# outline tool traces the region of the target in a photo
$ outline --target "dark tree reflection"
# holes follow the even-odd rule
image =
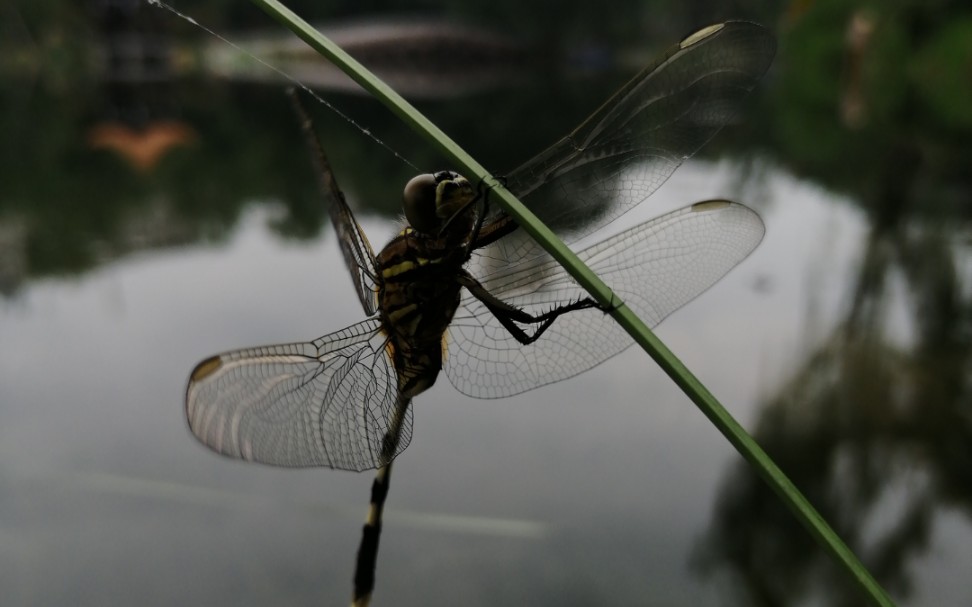
[[[970,383],[970,330],[972,326],[972,305],[962,299],[950,240],[937,231],[891,229],[872,232],[850,310],[845,319],[765,406],[753,435],[890,592],[904,597],[910,591],[909,563],[927,548],[933,519],[941,509],[958,509],[972,516],[972,405]],[[729,569],[750,605],[780,605],[800,602],[804,593],[824,591],[829,605],[860,605],[861,597],[759,478],[742,466],[730,476],[717,503],[712,527],[697,553],[697,564],[705,571]],[[912,343],[902,346],[891,336],[889,297],[896,276],[905,280],[909,295],[909,316],[914,332]]]
[[[970,152],[966,111],[944,111],[933,103],[928,78],[943,78],[970,47],[947,32],[972,24],[921,4],[905,3],[896,12],[857,8],[853,3],[821,2],[789,23],[777,68],[781,75],[768,119],[777,122],[769,146],[787,169],[850,195],[866,214],[870,230],[842,320],[816,344],[778,392],[764,403],[753,434],[889,592],[901,599],[913,592],[913,567],[930,545],[934,521],[945,510],[972,516],[972,290],[968,268],[970,180],[966,167]],[[728,478],[718,500],[710,529],[697,547],[694,564],[703,572],[724,574],[738,591],[741,605],[795,605],[814,595],[828,605],[863,605],[864,599],[757,476],[741,465]],[[933,71],[901,69],[920,64],[937,68]]]
[[[830,135],[844,141],[833,149],[868,150],[848,162],[847,154],[818,154],[814,165],[799,161],[800,154],[780,154],[795,161],[794,172],[810,173],[832,187],[852,193],[866,213],[871,227],[844,316],[763,408],[753,435],[812,502],[888,591],[902,599],[913,590],[911,566],[929,546],[934,520],[945,509],[972,516],[972,314],[967,259],[968,206],[950,204],[969,192],[967,179],[952,169],[968,148],[928,126],[929,118],[905,82],[891,88],[899,95],[895,110],[882,117],[877,113],[880,88],[851,88],[846,79],[831,99]],[[760,479],[742,465],[730,475],[716,504],[712,526],[696,551],[695,564],[703,573],[727,573],[745,605],[800,604],[811,594],[829,605],[856,605],[865,603],[856,588],[816,545]],[[856,117],[868,116],[866,124],[840,115],[838,98],[850,94],[858,95]],[[857,12],[847,20],[873,19],[873,27],[888,26],[885,17]],[[862,49],[848,41],[843,64],[848,65]],[[795,146],[805,151],[814,145],[803,138]],[[791,97],[786,113],[799,115]],[[800,49],[790,46],[790,66]],[[825,121],[817,106],[814,119]]]

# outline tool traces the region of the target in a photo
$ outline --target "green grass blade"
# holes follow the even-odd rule
[[[778,467],[721,404],[630,309],[550,230],[481,165],[399,95],[341,49],[276,0],[252,0],[341,69],[433,145],[470,179],[480,179],[492,189],[491,200],[498,200],[502,207],[564,267],[600,304],[614,308],[612,316],[652,358],[702,411],[718,429],[771,487],[818,542],[846,570],[873,604],[887,607],[895,604],[854,554]]]

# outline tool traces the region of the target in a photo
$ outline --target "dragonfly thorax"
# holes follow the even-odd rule
[[[406,184],[403,195],[403,205],[406,218],[412,228],[421,233],[431,236],[437,236],[445,230],[453,219],[468,210],[476,199],[476,192],[467,179],[452,171],[442,171],[432,174],[422,174],[413,178]]]
[[[442,367],[443,336],[459,305],[461,287],[458,277],[469,256],[469,249],[462,245],[469,233],[468,221],[454,222],[441,236],[429,236],[409,228],[390,242],[375,258],[378,272],[378,306],[383,330],[391,347],[390,352],[403,394],[413,397],[432,386]]]

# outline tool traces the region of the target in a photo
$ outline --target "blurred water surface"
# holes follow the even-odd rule
[[[212,54],[228,52],[166,13],[93,4],[86,13],[16,4],[4,12],[5,54],[0,175],[0,580],[6,605],[344,604],[371,475],[271,469],[218,458],[195,442],[184,423],[182,398],[188,371],[203,356],[229,348],[313,338],[359,320],[361,312],[315,191],[316,182],[281,86],[231,73],[213,76]],[[723,195],[757,208],[768,227],[763,244],[737,270],[660,326],[659,335],[751,431],[903,605],[968,604],[972,596],[965,574],[972,559],[972,364],[972,275],[968,115],[937,91],[954,57],[969,52],[958,33],[968,13],[921,13],[922,31],[906,30],[895,17],[821,2],[799,14],[747,15],[777,29],[781,54],[745,114],[612,232],[694,201]],[[456,393],[444,378],[415,402],[415,438],[396,465],[379,562],[376,604],[419,605],[461,597],[461,604],[862,605],[856,592],[697,410],[641,352],[630,350],[585,375],[513,398],[479,402]],[[677,12],[634,46],[626,25],[612,38],[604,25],[560,29],[565,45],[536,36],[526,15],[516,28],[497,18],[461,58],[452,39],[409,38],[423,65],[412,69],[450,95],[427,89],[420,106],[488,166],[507,171],[567,131],[636,69],[630,66],[693,28],[725,16],[714,12],[710,20]],[[314,106],[315,119],[343,186],[376,248],[395,233],[401,187],[415,170],[325,108]],[[326,98],[423,170],[444,168],[443,162],[372,101],[345,91]],[[241,41],[272,46],[257,17],[236,15]],[[193,9],[200,18],[220,14],[216,3]],[[64,18],[43,25],[44,10]]]

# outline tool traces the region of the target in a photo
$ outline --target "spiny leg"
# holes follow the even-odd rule
[[[458,278],[461,285],[465,287],[480,301],[484,304],[487,308],[518,342],[524,345],[531,344],[541,337],[557,318],[563,314],[578,310],[595,308],[608,311],[591,298],[587,297],[554,308],[541,314],[533,315],[494,296],[480,283],[468,273],[464,272]],[[537,326],[532,334],[520,327],[517,323]]]

